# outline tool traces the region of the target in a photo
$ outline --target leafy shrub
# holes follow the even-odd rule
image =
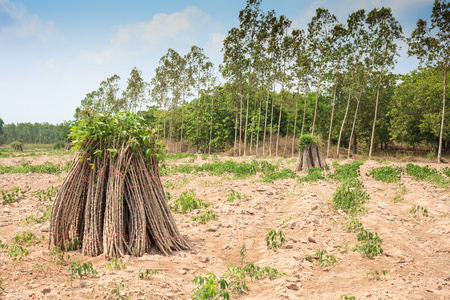
[[[386,183],[390,183],[397,182],[401,180],[401,176],[402,168],[398,167],[383,166],[383,167],[376,168],[371,170],[371,171],[366,174],[368,176],[372,176],[375,180],[382,181]]]
[[[203,202],[203,200],[199,198],[196,197],[194,192],[192,190],[188,190],[186,191],[185,191],[175,200],[171,209],[174,212],[178,212],[179,208],[181,208],[181,213],[184,214],[188,211],[193,211],[193,209],[209,208],[210,204],[210,203]]]
[[[373,258],[373,257],[383,253],[383,249],[381,247],[382,240],[379,237],[377,233],[373,233],[363,228],[362,227],[360,233],[357,234],[357,240],[362,243],[360,244],[362,245],[357,244],[355,245],[354,250],[355,252],[356,250],[364,257]]]
[[[344,229],[351,232],[355,232],[360,231],[363,227],[363,226],[360,220],[356,218],[352,217],[342,224],[343,229]]]
[[[265,239],[268,249],[276,249],[281,247],[286,241],[285,237],[282,231],[280,230],[272,230],[268,232]]]
[[[333,208],[336,210],[340,209],[349,214],[353,216],[363,212],[366,210],[363,206],[363,204],[369,202],[369,195],[364,191],[358,188],[352,187],[351,184],[355,184],[356,181],[348,181],[349,184],[342,184],[337,189],[332,199],[333,204]]]
[[[229,284],[224,278],[218,279],[216,275],[212,273],[208,273],[205,277],[199,276],[195,278],[193,282],[197,286],[194,290],[194,294],[192,299],[221,299],[219,298],[226,299],[230,299],[229,294],[227,290]]]
[[[53,144],[53,149],[57,150],[62,149],[66,148],[65,147],[65,143],[61,141],[59,141]]]
[[[97,272],[93,267],[92,262],[88,261],[87,263],[79,260],[75,260],[69,264],[68,270],[69,274],[72,278],[79,277],[80,279],[83,277],[93,276],[97,274]]]
[[[335,170],[333,173],[329,174],[328,173],[328,177],[342,182],[349,179],[357,178],[360,174],[360,167],[363,163],[364,165],[364,160],[356,160],[351,163],[347,163],[343,165],[338,165],[340,164],[332,162],[334,167],[335,165]]]
[[[298,145],[299,149],[298,151],[301,152],[309,145],[314,144],[318,144],[318,142],[317,137],[312,136],[308,134],[303,134],[305,135],[300,136]]]

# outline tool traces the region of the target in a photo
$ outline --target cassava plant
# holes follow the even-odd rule
[[[81,248],[83,255],[96,256],[104,253],[106,259],[128,255],[140,256],[149,252],[153,244],[166,256],[174,251],[188,249],[189,245],[179,233],[169,208],[158,171],[158,164],[163,152],[162,143],[156,139],[155,132],[145,125],[144,119],[132,113],[120,113],[113,115],[83,111],[81,120],[71,130],[70,137],[77,152],[65,181],[61,186],[53,204],[50,226],[51,235],[49,240],[50,246],[57,246],[62,249],[76,239],[81,242],[74,245],[76,249]]]

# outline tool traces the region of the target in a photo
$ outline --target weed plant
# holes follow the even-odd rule
[[[50,186],[45,190],[40,190],[31,192],[38,198],[38,201],[52,201],[52,198],[55,197],[58,191],[58,187]]]
[[[42,223],[50,220],[51,214],[52,205],[46,205],[46,207],[45,211],[39,209],[43,214],[39,217],[40,216],[31,215],[27,217],[23,220],[21,222],[22,225],[32,225],[38,223]]]
[[[208,273],[205,277],[199,276],[195,278],[193,282],[197,286],[194,290],[193,299],[197,300],[204,299],[230,299],[229,291],[227,289],[229,285],[227,281],[223,278],[219,279],[216,275],[212,273]]]
[[[20,187],[12,187],[9,192],[6,190],[0,190],[0,191],[2,195],[2,205],[11,204],[23,198],[24,196],[24,191],[19,188]]]
[[[394,197],[391,201],[391,202],[396,203],[398,203],[404,201],[404,198],[397,195],[397,196]]]
[[[360,220],[354,217],[349,218],[351,219],[347,219],[347,221],[342,224],[343,229],[350,232],[356,232],[360,231],[363,227],[363,226]]]
[[[286,241],[285,236],[281,230],[272,230],[268,232],[265,238],[265,239],[268,249],[272,249],[274,250],[280,248]]]
[[[244,197],[246,197],[242,195],[244,194],[241,194],[241,193],[234,190],[230,190],[227,195],[227,201],[230,202],[234,202],[235,200],[239,200],[243,198]]]
[[[151,276],[154,275],[158,274],[158,271],[155,269],[145,269],[143,272],[144,267],[141,267],[140,271],[139,269],[139,273],[138,278],[142,280],[151,280]]]
[[[375,168],[366,174],[368,176],[372,176],[375,180],[382,181],[386,183],[391,183],[398,182],[401,180],[401,176],[402,168],[398,167],[384,166],[383,167]]]
[[[339,258],[336,258],[335,255],[331,254],[332,255],[325,254],[328,252],[325,250],[317,250],[314,256],[310,255],[305,255],[305,259],[311,262],[314,259],[318,261],[320,265],[326,267],[331,266],[336,264]]]
[[[373,233],[362,228],[361,227],[361,231],[357,235],[357,240],[362,244],[356,244],[352,251],[358,251],[362,257],[373,258],[373,257],[383,253],[381,246],[382,241],[377,234],[378,233]]]
[[[7,256],[11,258],[15,258],[17,262],[18,261],[22,260],[22,258],[29,255],[29,252],[27,248],[22,246],[15,243],[14,243],[9,246],[8,256],[7,254]]]
[[[107,263],[106,270],[122,270],[126,269],[126,265],[124,264],[122,258],[118,259],[114,257]]]
[[[413,205],[413,207],[409,210],[408,211],[412,216],[413,218],[418,220],[420,217],[425,218],[429,217],[430,218],[434,218],[428,213],[427,209],[426,209],[419,205]]]
[[[27,231],[26,231],[21,234],[16,234],[13,240],[16,244],[28,247],[31,246],[33,246],[40,243],[43,239],[44,241],[44,235],[41,239],[37,237],[34,233]]]
[[[69,265],[68,269],[69,275],[73,278],[79,277],[81,279],[84,277],[94,276],[98,273],[97,272],[93,267],[92,262],[88,261],[89,262],[84,262],[80,260],[73,260]]]
[[[365,276],[370,279],[376,280],[376,281],[384,279],[388,272],[386,271],[388,270],[368,270],[365,272]]]
[[[262,182],[268,183],[272,183],[276,180],[287,179],[296,178],[297,176],[297,174],[293,171],[290,169],[285,168],[278,172],[268,173],[263,177]]]
[[[188,211],[193,211],[193,209],[198,209],[207,208],[212,204],[204,202],[202,199],[196,197],[194,192],[191,190],[187,190],[182,193],[175,201],[174,199],[173,205],[170,209],[174,212],[179,212],[179,209],[181,209],[181,213],[184,214]]]
[[[203,211],[199,216],[192,216],[190,220],[195,221],[201,224],[205,224],[209,221],[213,220],[217,220],[217,216],[213,211],[212,209],[211,209]]]

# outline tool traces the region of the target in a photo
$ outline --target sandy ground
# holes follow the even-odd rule
[[[198,212],[174,215],[182,235],[186,237],[193,250],[178,252],[171,256],[164,256],[156,252],[139,257],[124,257],[123,262],[126,266],[126,270],[107,270],[107,261],[102,257],[85,257],[75,250],[68,253],[72,257],[92,262],[98,274],[92,277],[71,280],[66,266],[54,264],[48,248],[49,222],[27,226],[20,224],[27,216],[39,214],[50,203],[39,202],[32,192],[61,184],[64,176],[40,174],[0,174],[0,189],[6,190],[16,185],[25,191],[25,197],[13,205],[0,205],[0,240],[5,244],[12,244],[14,236],[25,231],[33,232],[37,236],[45,235],[45,240],[35,246],[28,247],[30,253],[19,262],[7,256],[8,250],[0,249],[0,299],[163,299],[191,299],[194,287],[193,278],[213,272],[220,277],[226,270],[228,264],[239,265],[251,262],[261,267],[272,267],[286,274],[278,279],[264,279],[247,283],[250,290],[242,295],[231,294],[231,299],[339,299],[344,295],[353,296],[357,299],[450,299],[450,191],[403,176],[402,182],[407,190],[400,191],[398,184],[385,184],[365,175],[368,170],[382,165],[375,161],[366,161],[361,168],[361,179],[364,184],[364,190],[370,194],[370,202],[365,205],[368,212],[360,217],[364,227],[381,236],[384,253],[372,259],[365,258],[350,249],[357,243],[355,233],[345,231],[342,226],[347,214],[332,210],[330,201],[339,183],[335,181],[320,181],[316,183],[302,184],[293,179],[280,180],[270,184],[261,182],[259,175],[233,181],[230,176],[202,176],[190,174],[177,174],[161,177],[173,200],[187,189],[192,189],[199,198],[212,203],[218,219],[202,225],[189,219]],[[305,254],[313,254],[320,249],[340,258],[337,265],[323,267],[304,258]],[[19,158],[0,158],[0,165],[12,165],[23,160],[41,164],[45,160],[64,163],[69,157],[38,156]],[[280,249],[271,250],[266,247],[265,237],[271,229],[284,231],[287,241]],[[426,208],[433,217],[414,220],[407,211],[415,204]],[[140,280],[138,276],[140,268],[157,270],[158,274],[152,275],[151,280]],[[267,159],[272,163],[294,169],[295,159]],[[227,194],[231,189],[246,195],[244,199],[227,202]],[[386,270],[387,274],[379,280],[367,275],[367,271]],[[232,158],[219,156],[220,160],[232,159],[249,162],[250,158]],[[398,195],[404,198],[403,202],[394,204],[391,200]],[[243,261],[239,254],[244,243],[247,251]],[[189,158],[168,163],[193,163]],[[198,156],[194,164],[209,162]],[[406,163],[387,163],[393,166],[404,166]]]

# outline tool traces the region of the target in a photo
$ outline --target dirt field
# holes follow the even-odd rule
[[[358,216],[365,228],[380,235],[384,252],[370,260],[351,250],[357,242],[356,233],[346,231],[342,226],[348,216],[344,212],[332,210],[331,200],[339,182],[332,180],[320,180],[315,183],[300,183],[295,179],[285,179],[263,184],[259,174],[245,179],[233,180],[231,175],[213,176],[206,174],[176,174],[163,176],[162,180],[172,200],[191,188],[199,198],[211,203],[218,220],[200,224],[190,220],[199,212],[173,213],[181,234],[185,236],[192,249],[167,257],[155,252],[141,257],[127,257],[123,258],[124,270],[107,270],[108,262],[102,257],[85,257],[76,251],[69,252],[70,257],[91,262],[98,273],[94,276],[71,279],[67,266],[57,263],[48,248],[49,221],[32,225],[21,225],[29,215],[41,215],[49,201],[39,201],[33,191],[44,190],[48,187],[61,185],[65,175],[29,174],[0,174],[0,191],[19,186],[25,193],[24,198],[15,203],[0,206],[0,241],[11,246],[16,235],[28,231],[46,239],[28,248],[29,254],[19,261],[8,256],[8,249],[0,249],[0,299],[191,299],[195,287],[193,281],[195,277],[213,273],[220,277],[227,269],[227,264],[242,265],[252,262],[259,267],[272,267],[286,274],[280,278],[246,281],[250,290],[241,294],[231,293],[230,299],[345,299],[344,295],[358,299],[450,299],[450,190],[439,188],[429,183],[415,181],[404,174],[401,180],[405,188],[401,189],[398,184],[386,184],[365,175],[369,170],[382,165],[374,160],[362,164],[360,178],[371,201],[365,205],[368,213]],[[0,165],[10,166],[27,160],[36,165],[48,161],[64,164],[71,156],[40,155],[20,158],[0,158]],[[270,230],[282,230],[287,241],[280,249],[267,249],[265,237]],[[337,264],[324,267],[315,260],[309,262],[304,255],[313,255],[318,250],[324,250],[338,258]],[[408,211],[414,205],[419,205],[427,209],[432,218],[414,219]],[[200,165],[214,158],[196,157],[168,161],[168,165],[186,163]],[[268,162],[294,170],[295,159],[267,158]],[[149,280],[139,280],[139,271],[146,269],[158,270]],[[231,189],[240,193],[245,197],[228,202],[227,195]],[[251,158],[234,158],[219,156],[216,160],[250,161]],[[404,201],[397,203],[390,201],[397,196],[403,197]],[[383,165],[402,166],[407,164],[391,162]],[[377,270],[380,274],[379,279],[375,274]],[[428,163],[432,167],[443,167]]]

